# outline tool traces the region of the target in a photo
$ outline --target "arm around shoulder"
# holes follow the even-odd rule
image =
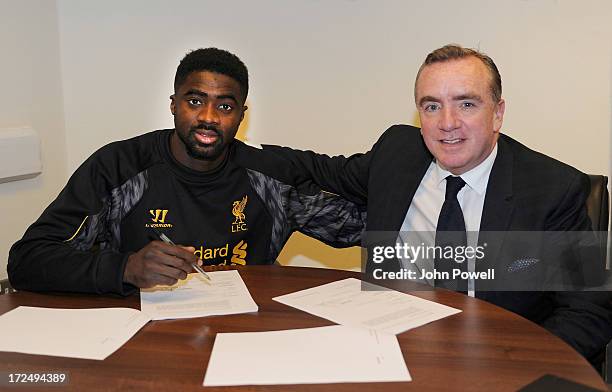
[[[330,156],[313,152],[272,145],[265,145],[264,150],[272,152],[286,160],[291,166],[296,176],[311,180],[326,191],[338,194],[347,199],[364,205],[367,198],[367,189],[369,162],[371,152],[363,154],[355,154],[349,157],[341,156]]]

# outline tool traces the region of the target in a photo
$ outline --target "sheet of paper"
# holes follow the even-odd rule
[[[150,289],[141,289],[141,310],[146,313],[154,320],[186,318],[256,312],[258,308],[237,270],[209,272],[211,282],[196,273],[189,274],[187,278],[172,286],[160,286]]]
[[[274,300],[340,324],[373,329],[385,333],[396,334],[460,312],[461,310],[396,291],[388,289],[353,278],[349,278],[320,286],[273,298]]]
[[[205,386],[297,384],[356,382],[389,382],[412,381],[402,355],[397,339],[394,335],[379,334],[375,331],[343,326],[329,326],[325,327],[267,332],[217,333],[203,384]]]
[[[6,351],[22,353],[88,359],[103,360],[118,349],[150,320],[147,315],[135,309],[126,308],[60,309],[44,308],[20,306],[0,316],[0,351]]]

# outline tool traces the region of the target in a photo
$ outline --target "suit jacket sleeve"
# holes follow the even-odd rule
[[[587,358],[592,358],[599,353],[602,349],[612,338],[612,295],[607,292],[559,292],[551,293],[554,308],[549,317],[542,322],[543,326],[566,341]],[[583,174],[578,174],[570,184],[566,194],[561,203],[550,218],[549,231],[580,231],[591,230],[591,223],[584,206],[590,188],[588,178]],[[593,263],[595,260],[578,260],[585,263]]]

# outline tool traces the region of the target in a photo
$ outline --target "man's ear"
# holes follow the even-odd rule
[[[244,118],[245,113],[248,109],[249,108],[245,105],[244,107],[243,105],[243,109],[241,115],[240,121],[242,121]]]
[[[171,101],[170,106],[170,108],[172,115],[175,115],[175,110],[176,112],[175,105],[175,96],[174,94],[169,97]]]
[[[494,128],[495,132],[498,132],[501,128],[503,123],[503,119],[505,111],[505,101],[504,99],[500,99],[500,100],[496,105],[494,115]]]

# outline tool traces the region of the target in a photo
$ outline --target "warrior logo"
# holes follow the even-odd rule
[[[159,228],[161,227],[170,228],[174,226],[170,223],[166,223],[166,218],[168,211],[167,209],[150,209],[149,213],[151,217],[151,223],[145,224],[145,227],[155,227]]]

